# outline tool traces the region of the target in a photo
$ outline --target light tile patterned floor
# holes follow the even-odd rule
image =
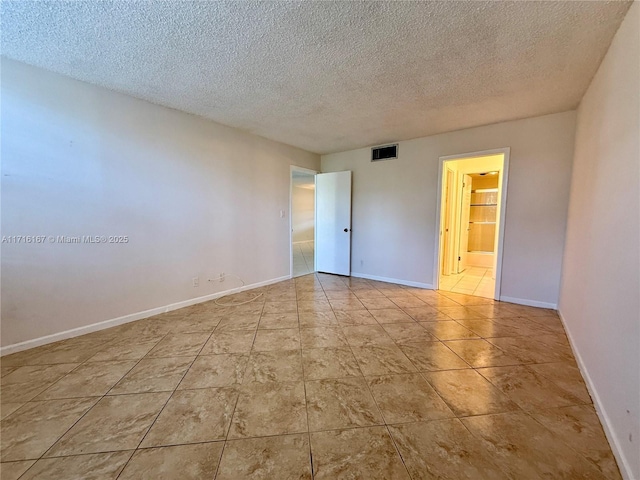
[[[293,252],[293,276],[297,277],[315,272],[314,263],[314,241],[307,241],[305,242],[297,242],[292,244]]]
[[[458,479],[621,478],[555,311],[494,302],[483,298],[320,274],[306,276],[260,289],[264,295],[254,302],[230,308],[209,302],[2,358],[1,479],[110,479],[354,479]],[[254,297],[255,290],[225,300],[237,303]]]
[[[441,290],[470,295],[479,296],[487,298],[494,298],[495,280],[491,269],[479,267],[469,267],[459,274],[453,275],[440,275],[439,288]]]

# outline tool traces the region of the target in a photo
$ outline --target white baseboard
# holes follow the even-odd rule
[[[361,273],[351,272],[351,276],[353,277],[379,281],[396,284],[415,287],[433,290],[433,285],[424,283],[391,278],[371,275]]]
[[[178,309],[219,298],[227,295],[268,285],[290,279],[291,275],[286,275],[278,278],[243,286],[216,293],[190,299],[159,307],[107,320],[84,326],[29,340],[15,344],[5,346],[0,348],[0,356],[2,356],[59,341],[102,330]]]
[[[535,307],[550,309],[557,310],[557,304],[537,301],[527,299],[523,299],[505,296],[500,296],[500,301],[528,306]]]
[[[622,476],[624,480],[637,480],[632,477],[632,471],[631,466],[627,460],[616,436],[615,436],[608,416],[602,405],[599,395],[573,339],[573,338],[564,318],[561,311],[557,311],[561,320],[579,369],[585,381],[588,390],[593,402],[596,412],[615,457]]]

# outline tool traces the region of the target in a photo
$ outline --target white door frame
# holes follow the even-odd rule
[[[494,296],[494,300],[500,300],[502,268],[507,194],[508,175],[509,167],[510,147],[500,148],[439,157],[437,198],[436,209],[434,266],[433,277],[433,286],[434,290],[438,290],[440,273],[439,268],[441,260],[442,242],[441,228],[442,192],[443,187],[442,182],[444,163],[451,160],[457,160],[503,154],[504,160],[502,175],[499,225],[498,244],[496,255],[495,285]]]
[[[319,172],[309,169],[293,165],[290,165],[290,173],[289,210],[289,253],[290,267],[289,278],[293,278],[293,224],[292,211],[293,207],[292,202],[293,198],[293,172],[299,172],[308,174],[314,176],[314,185],[315,183],[315,177]],[[316,222],[315,213],[315,205],[314,208],[314,231]],[[314,272],[315,270],[315,244],[314,246]]]

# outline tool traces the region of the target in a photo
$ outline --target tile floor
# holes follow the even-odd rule
[[[376,282],[320,274],[305,276],[260,289],[262,297],[246,305],[222,307],[210,302],[4,357],[1,363],[1,479],[278,479],[540,479],[617,479],[619,473],[556,313],[454,293],[429,291]],[[255,295],[253,290],[225,300],[239,303]]]
[[[306,241],[304,242],[296,242],[292,244],[293,254],[293,276],[297,277],[315,272],[314,263],[314,241]]]
[[[479,296],[492,299],[494,295],[495,279],[493,278],[492,269],[480,267],[469,267],[461,273],[454,275],[440,275],[439,289],[441,290],[470,295]]]

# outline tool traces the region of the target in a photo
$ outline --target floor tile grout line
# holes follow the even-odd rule
[[[226,432],[222,449],[218,461],[214,475],[212,479],[213,480],[218,476],[225,449],[229,440],[229,435],[233,425],[233,421],[242,392],[242,385],[244,384],[246,372],[249,367],[249,363],[252,355],[261,319],[264,314],[264,312],[266,301],[266,296],[258,317],[258,323],[255,328],[252,343],[247,354],[247,361],[243,371],[242,380],[238,388],[238,394],[235,401],[233,410],[230,416],[229,425]]]
[[[190,363],[188,368],[186,368],[180,380],[176,384],[162,407],[158,412],[149,426],[146,430],[130,458],[128,460],[123,467],[116,478],[119,478],[126,468],[135,454],[138,450],[164,410],[170,401],[180,385],[197,359],[200,353],[213,334],[215,327],[200,348]],[[169,335],[169,331],[165,337]],[[153,350],[152,349],[147,355]]]
[[[428,380],[423,374],[430,372],[425,372],[420,370],[411,359],[407,357],[408,359],[416,369],[418,373],[423,379],[432,389],[438,397],[448,406],[451,411],[455,414],[449,405],[446,401],[440,394],[437,390]],[[452,353],[458,358],[460,358],[463,362],[469,366],[469,369],[474,369],[469,363],[454,352],[442,339],[435,337],[439,343],[443,344]],[[396,342],[397,346],[401,349],[401,345]],[[452,371],[450,370],[437,370],[440,371]],[[459,370],[458,368],[453,370]]]
[[[477,441],[481,447],[485,450],[483,443],[483,439],[474,434],[468,427],[465,422],[462,421],[463,418],[471,418],[475,416],[467,416],[465,417],[460,417],[456,418],[459,424],[461,424],[464,429],[468,432],[471,437]],[[509,478],[509,473],[505,471],[501,465],[494,463],[494,464],[498,470],[505,474],[506,478]],[[503,414],[508,412],[501,412],[494,415]],[[487,414],[483,415],[477,415],[477,417],[486,416]],[[495,414],[488,414],[493,415]]]
[[[519,414],[524,413],[530,415],[541,412],[551,410],[558,410],[577,407],[594,407],[590,404],[573,404],[559,407],[540,408],[532,410],[519,409],[486,413],[458,415],[453,414],[453,416],[440,418],[415,420],[387,423],[385,421],[371,425],[355,425],[347,427],[325,428],[311,431],[310,433],[316,433],[340,431],[344,430],[359,429],[389,425],[390,426],[397,426],[421,423],[429,423],[457,419],[461,420],[469,418],[475,418],[491,416],[496,416],[508,414]],[[91,452],[57,456],[52,458],[62,458],[95,455],[108,453],[127,452],[133,452],[139,450],[146,450],[179,446],[208,444],[211,443],[222,443],[226,441],[222,439],[197,441],[155,446],[142,447],[134,449],[120,450],[107,450],[99,452]],[[308,432],[302,431],[290,433],[262,435],[256,435],[233,439],[226,440],[232,442],[251,439],[270,438],[274,438],[285,436],[301,435]],[[4,463],[12,463],[24,461],[36,461],[36,459],[27,459],[25,460],[12,460]],[[286,383],[298,383],[296,382],[283,382]]]
[[[43,459],[46,454],[73,428],[104,398],[106,397],[113,386],[105,394],[100,396],[92,406],[83,414],[61,435],[41,454],[32,466],[36,464],[39,460]],[[142,360],[142,358],[137,361],[135,365],[117,381],[114,385],[118,383],[125,376]],[[94,397],[76,397],[79,398],[96,398]],[[163,338],[169,334],[167,333]]]
[[[29,400],[25,401],[20,408],[29,403],[33,403],[57,400],[62,400],[74,398],[84,398],[103,397],[108,395],[108,393],[114,386],[110,387],[104,395],[87,395],[75,397],[65,397],[36,400],[38,396],[44,393],[56,384],[79,368],[87,363],[102,363],[118,361],[134,361],[137,359],[105,360],[90,362],[94,355],[83,362],[79,363],[78,365],[41,391]],[[114,385],[118,383],[134,369],[143,357],[141,357],[132,368],[128,370]],[[17,368],[32,366],[46,366],[63,365],[66,363],[57,363],[54,364],[23,365]],[[166,334],[157,342],[160,343]],[[12,412],[6,418],[16,412]],[[76,362],[67,362],[71,364]],[[96,352],[97,356],[100,352]],[[108,344],[105,348],[108,348]]]
[[[454,413],[452,409],[444,399],[438,392],[423,375],[424,372],[422,372],[418,365],[409,358],[402,349],[402,345],[401,345],[394,341],[397,346],[410,363],[416,370],[416,372],[408,372],[411,373],[415,373],[419,374],[422,379],[429,385],[436,395],[444,404],[448,406],[452,413]],[[402,458],[396,443],[390,431],[387,426],[387,428],[397,450],[401,457]],[[441,340],[435,337],[439,343],[445,344]],[[375,402],[375,397],[372,391],[371,394]],[[455,352],[451,352],[459,358],[460,358]],[[461,359],[464,363],[468,365],[468,363],[462,359]],[[406,467],[408,472],[408,470],[405,463],[405,469]],[[386,419],[385,422],[386,425]],[[404,464],[404,458],[403,461]]]
[[[565,441],[561,438],[552,430],[546,425],[541,422],[534,416],[532,411],[525,411],[526,414],[534,421],[547,431],[554,437],[558,437],[557,440],[567,447],[580,456],[589,463],[597,470],[601,473],[604,474],[600,469],[597,463],[591,461],[585,454],[578,450],[573,447],[573,444]],[[555,407],[551,409],[565,408],[574,407],[580,407],[585,405],[573,405],[565,407]],[[598,426],[602,429],[601,425]],[[616,464],[617,467],[617,461]]]
[[[240,398],[241,392],[238,392],[238,396],[236,398],[234,405],[233,411],[230,417],[229,426],[227,429],[218,461],[218,465],[216,466],[216,470],[212,480],[215,480],[218,474],[224,453],[224,451],[227,445],[229,434],[233,425],[233,419]],[[244,377],[243,380],[244,382]]]
[[[368,392],[377,408],[381,419],[382,419],[385,429],[406,471],[409,478],[412,478],[408,468],[402,455],[400,452],[395,440],[388,426],[387,421],[381,408],[373,393],[365,375],[360,366],[360,363],[354,353],[351,347],[352,354],[355,358],[363,375],[363,379]],[[413,363],[404,353],[397,344],[393,338],[392,339],[394,344],[402,353],[409,362],[412,365],[416,368]],[[384,331],[384,327],[380,324],[383,329]],[[348,345],[352,347],[351,344]]]
[[[478,370],[486,368],[499,368],[503,367],[507,368],[520,367],[524,368],[535,375],[538,373],[533,370],[528,366],[532,364],[516,364],[518,365],[513,365],[490,367],[482,367],[474,368],[480,375],[499,391],[509,398],[509,400],[516,404],[524,411],[527,411],[522,407],[505,392],[493,381],[488,377]],[[574,399],[579,401],[580,403],[574,403],[571,405],[580,405],[585,403],[580,402],[580,399],[573,394],[573,393],[566,390],[551,379],[541,374],[540,375],[556,387],[574,398]]]
[[[99,363],[97,362],[89,362],[89,359],[101,352],[95,352],[92,356],[81,362],[69,362],[49,364],[43,364],[23,365],[17,366],[15,370],[24,367],[34,367],[39,366],[46,367],[69,364],[78,363],[75,367],[47,386],[25,402],[15,402],[18,403],[22,403],[21,407],[20,407],[2,419],[8,418],[24,406],[29,403],[52,400],[65,399],[63,398],[59,398],[36,400],[37,397],[43,394],[62,380],[74,372],[87,363]],[[109,347],[110,344],[115,342],[115,338],[106,344],[105,343],[103,350]],[[100,395],[93,395],[95,396],[73,397],[71,398],[83,398],[96,397]],[[124,374],[129,374],[130,370]],[[110,361],[118,361],[116,360],[107,360]],[[31,383],[29,382],[21,382],[24,383]]]
[[[390,425],[385,423],[384,427],[385,427],[387,433],[405,469],[409,478],[412,479],[414,478],[411,474],[407,465],[405,459],[400,451],[395,438],[392,434],[390,429]]]
[[[440,398],[453,414],[455,419],[486,415],[486,413],[471,415],[459,415],[455,413],[454,406],[450,402],[446,400],[444,396],[439,392],[435,385],[431,382],[429,380],[425,375],[425,373],[432,373],[430,372],[418,372],[423,379],[431,388],[439,398]],[[472,368],[464,369],[465,370],[476,370]]]
[[[384,425],[384,427],[405,469],[409,478],[412,478],[410,473],[392,435],[387,425],[386,420],[382,411],[372,391],[360,364],[353,350],[353,346],[347,341],[348,344],[351,350],[351,355],[355,358],[359,368],[362,375],[363,381],[376,407]],[[413,365],[408,358],[406,359]],[[404,352],[401,353],[404,355]],[[334,313],[335,316],[335,310]]]
[[[551,330],[549,330],[545,333],[546,332],[542,332],[538,333],[540,334],[527,336],[523,335],[516,335],[510,338],[522,338],[540,336],[556,336],[560,337],[562,335]],[[551,360],[544,362],[539,362],[521,363],[513,364],[516,365],[521,365],[526,367],[526,366],[530,364],[547,363],[556,363],[556,361],[561,361],[561,359],[557,359],[559,360]],[[203,346],[201,347],[199,352],[194,359],[194,361],[201,356],[201,354],[202,350],[214,333],[212,330],[208,337]],[[553,382],[553,380],[542,374],[540,374],[540,375],[551,383],[554,384],[560,388],[563,388]],[[535,322],[535,320],[529,319],[532,323],[536,323],[542,328],[546,327],[545,326],[544,322]],[[506,338],[504,337],[482,337],[480,334],[479,338],[482,339],[489,340],[492,338]],[[253,339],[252,348],[253,350],[253,343],[255,343],[257,332],[258,326],[254,331],[254,335]],[[455,319],[454,321],[459,324],[466,328],[468,328],[460,322],[464,319]],[[401,343],[400,345],[395,339],[392,339],[393,344],[397,347],[401,347]],[[338,323],[337,326],[340,327],[340,331],[344,332],[343,328],[344,330],[345,325]],[[303,371],[303,382],[306,382],[306,375],[304,372],[304,365],[302,365]],[[298,319],[298,332],[300,333],[302,326],[301,326],[299,318]],[[353,356],[353,349],[352,345],[348,343],[348,346],[351,351],[351,352]],[[350,286],[345,283],[345,287],[353,292],[355,292],[355,290],[351,290]],[[301,357],[303,351],[302,344],[300,344],[300,348],[299,348]],[[86,363],[90,363],[88,358],[87,360],[78,365],[78,367]],[[487,320],[491,320],[493,321],[498,320],[502,317],[496,317],[498,318],[485,319]],[[442,339],[437,339],[440,343],[444,343],[450,350],[450,346],[446,345],[446,341],[444,342],[440,340]],[[127,371],[122,377],[123,378],[127,376],[125,375],[128,375],[131,370]],[[360,369],[361,373],[364,378],[364,375],[358,362],[359,371]],[[485,368],[483,367],[473,367],[471,368],[477,371],[478,368]],[[305,387],[305,407],[306,405],[306,385]],[[532,416],[530,411],[524,411],[530,416]],[[384,329],[384,324],[380,324],[378,321],[377,323]],[[589,403],[585,403],[581,402],[581,405],[590,405]],[[377,407],[379,409],[377,402],[374,397],[373,397]],[[98,400],[98,402],[92,406],[89,410],[90,410],[101,400]],[[449,299],[455,303],[458,303],[452,298]],[[331,311],[335,313],[335,312],[332,305],[331,307]],[[501,348],[496,345],[492,344],[492,345],[496,347],[500,350]],[[430,308],[434,308],[431,304],[427,304]],[[400,310],[404,310],[403,309],[399,304],[398,307]],[[169,333],[165,334],[163,338],[165,337],[172,332],[167,332]],[[384,294],[386,299],[390,297],[386,297],[387,293],[388,295],[388,292]],[[418,373],[423,374],[425,373],[418,370]],[[308,424],[308,433],[310,434],[310,429]],[[296,307],[298,310],[297,300],[296,298]],[[187,371],[190,369],[193,364],[192,360],[191,365]],[[134,367],[138,364],[136,363],[131,369],[136,368]],[[138,362],[145,358],[146,356],[141,358]],[[463,305],[466,309],[467,304]],[[163,340],[161,338],[158,342],[158,343]],[[106,394],[101,397],[102,400]],[[366,307],[365,305],[365,309],[370,312]],[[413,363],[409,358],[409,360],[413,365]],[[308,410],[307,412],[307,420],[308,418]],[[411,291],[407,292],[410,293],[414,293]],[[458,418],[465,418],[463,417],[455,417]],[[141,447],[139,447],[135,449],[137,450]],[[177,388],[177,386],[175,390],[174,388],[174,393]],[[264,309],[264,303],[263,305],[263,311]],[[366,382],[366,376],[365,378],[365,384]],[[64,436],[67,433],[65,432],[66,433],[62,435]],[[125,469],[123,467],[121,471]],[[448,339],[451,340],[456,340],[454,339]],[[58,439],[54,444],[57,443]],[[326,299],[326,295],[325,293],[325,297]],[[507,318],[509,317],[505,317],[503,318]],[[75,369],[71,371],[75,371]],[[49,388],[51,387],[47,387],[47,389]],[[85,416],[87,412],[85,412]],[[386,423],[385,421],[385,425],[387,425]],[[324,292],[324,287],[323,290]],[[421,297],[416,297],[419,298]],[[421,322],[416,322],[419,323]],[[183,377],[184,379],[184,374]],[[307,422],[308,423],[308,419]]]
[[[222,459],[227,442],[226,439],[221,443],[223,443],[218,459],[218,460],[214,474],[211,480],[215,480],[217,477],[222,463]]]
[[[14,414],[19,410],[29,403],[34,403],[43,401],[56,400],[61,400],[59,399],[52,399],[36,400],[36,398],[43,394],[64,378],[79,368],[84,363],[80,363],[75,367],[71,370],[56,380],[52,383],[44,387],[45,388],[34,395],[34,396],[24,402],[7,402],[10,403],[23,403],[19,408],[12,412],[2,419],[3,420],[9,417]],[[44,366],[65,365],[63,364],[56,364],[48,365],[36,365],[39,366]],[[20,384],[27,384],[32,382],[21,382]],[[24,365],[25,368],[32,365]],[[10,383],[5,385],[11,385]]]
[[[151,424],[146,430],[134,452],[121,470],[118,476],[119,477],[128,465],[136,451],[140,450],[143,442],[170,401],[184,379],[193,366],[197,359],[201,356],[201,352],[214,334],[217,327],[216,325],[195,355],[188,368],[186,368],[180,380],[178,381],[168,397],[162,408],[161,408]],[[170,334],[174,334],[177,333],[170,330],[163,338],[163,339]],[[146,358],[153,349],[151,349],[140,361]],[[148,447],[151,448],[161,448],[164,446],[158,446],[156,447]],[[174,358],[172,357],[158,357],[161,358]],[[156,357],[148,357],[151,359]]]
[[[548,431],[555,436],[554,432],[537,420],[533,414],[537,410],[527,410],[514,400],[506,393],[489,379],[480,372],[476,372],[479,374],[495,388],[508,398],[517,408],[516,410],[501,412],[484,413],[482,414],[461,416],[457,417],[460,420],[466,418],[508,414],[512,413],[517,414],[525,414]],[[584,459],[590,461],[587,457],[562,440],[563,439],[557,439],[563,444],[568,447]],[[469,433],[475,438],[481,441],[483,439],[479,437],[467,427],[466,423],[461,421],[462,424]],[[551,407],[552,409],[557,408],[562,408],[574,406],[590,405],[588,404],[576,404],[563,407]],[[498,464],[498,467],[503,473],[508,474],[508,472],[504,471]],[[526,363],[519,366],[527,367]],[[474,371],[477,371],[477,368],[473,367]],[[554,385],[558,386],[553,381]],[[547,380],[551,381],[548,377]]]
[[[403,457],[391,432],[388,424],[384,414],[367,380],[367,377],[363,375],[364,377],[364,382],[370,395],[374,402],[383,421],[385,429],[406,471],[409,478],[413,478],[412,477]],[[407,358],[412,365],[414,364]]]
[[[453,291],[460,283],[465,277],[471,277],[472,275],[465,273],[466,271],[477,267],[469,267],[461,274],[455,274],[456,277],[458,277],[453,285],[447,288],[442,288],[440,289],[448,292],[457,293]],[[486,298],[490,298],[476,293],[480,288],[483,280],[492,269],[484,269],[483,273],[472,290],[470,294],[465,292],[461,294],[464,294]],[[495,279],[491,279],[494,284],[495,289]],[[478,277],[477,275],[473,275],[473,277]]]
[[[306,386],[306,375],[304,365],[304,359],[302,345],[302,336],[301,327],[299,319],[299,309],[297,297],[297,291],[296,293],[296,309],[298,316],[298,331],[300,350],[300,358],[302,374],[302,380],[304,392],[305,403],[304,407],[305,411],[307,427],[307,434],[309,454],[309,464],[312,480],[315,476],[315,471],[313,461],[313,457],[311,441],[311,437],[308,406],[309,404]],[[313,278],[316,278],[315,273]]]
[[[258,323],[254,332],[253,340],[250,348],[248,354],[247,362],[243,371],[242,378],[239,389],[240,391],[235,403],[234,409],[232,413],[229,427],[225,438],[225,442],[226,442],[231,429],[233,424],[233,420],[238,403],[242,392],[241,390],[245,380],[245,376],[252,356],[259,325],[260,321],[264,312],[265,305],[266,301],[264,301],[262,307],[260,311]]]

